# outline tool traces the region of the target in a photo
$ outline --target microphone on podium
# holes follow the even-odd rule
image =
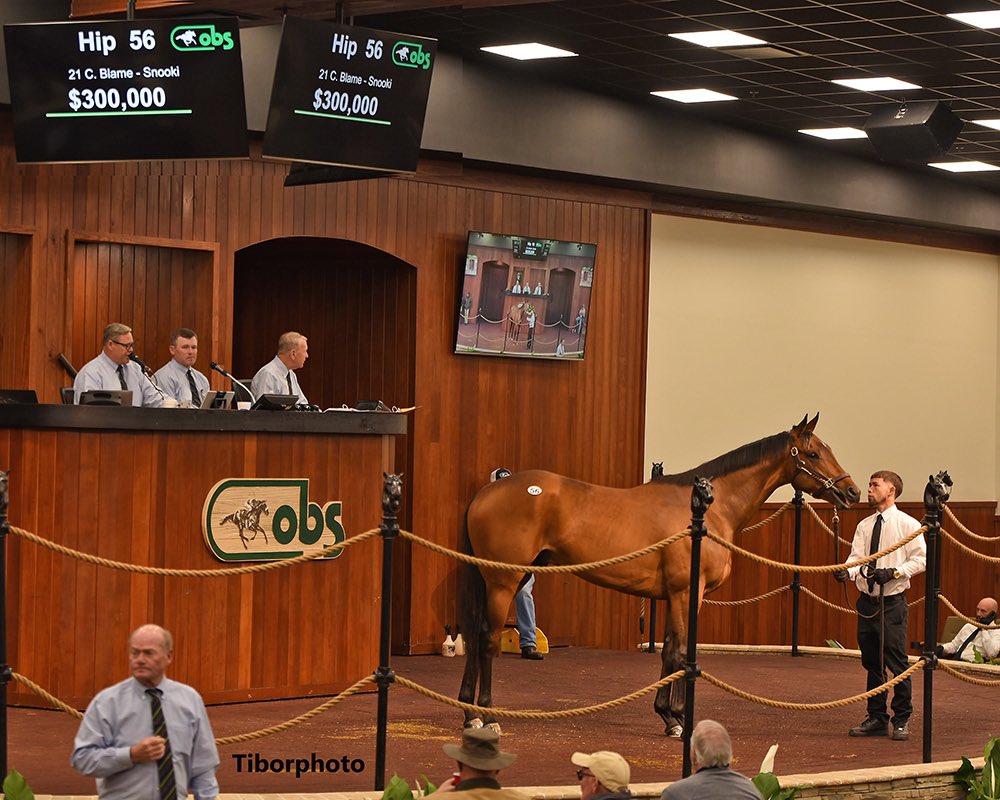
[[[162,390],[158,385],[156,381],[153,373],[146,363],[133,351],[128,354],[128,359],[133,362],[139,365],[144,375],[154,388],[160,395],[162,399],[166,400],[166,396]]]
[[[252,392],[243,382],[236,378],[221,365],[214,361],[210,361],[210,369],[218,372],[243,389],[251,399],[251,402],[256,402],[256,398]]]

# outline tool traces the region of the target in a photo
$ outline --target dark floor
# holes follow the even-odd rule
[[[734,740],[735,768],[754,775],[770,744],[779,743],[775,772],[788,774],[914,763],[922,761],[922,679],[919,672],[913,682],[914,712],[909,742],[847,737],[847,730],[866,716],[863,704],[822,712],[781,711],[739,699],[701,680],[696,687],[696,718],[715,718],[727,726]],[[219,780],[223,792],[336,791],[371,789],[374,784],[376,696],[369,694],[351,698],[305,725],[249,743],[222,747]],[[503,723],[503,747],[521,756],[502,776],[507,785],[575,785],[570,755],[576,750],[616,749],[631,763],[634,783],[669,781],[681,776],[681,743],[666,737],[649,695],[615,710],[559,721]],[[659,658],[645,653],[612,652],[581,648],[558,648],[538,663],[506,654],[495,668],[494,694],[497,705],[523,709],[557,710],[604,702],[655,682],[659,674]],[[805,656],[705,654],[698,660],[702,669],[735,686],[766,697],[797,702],[827,701],[863,692],[865,678],[857,661]],[[425,773],[436,783],[450,775],[453,767],[440,745],[459,739],[462,713],[399,686],[390,689],[388,769],[410,779]],[[23,773],[36,793],[69,794],[94,793],[94,782],[73,772],[68,762],[77,722],[65,713],[15,708],[10,713],[9,765]],[[997,712],[1000,690],[969,685],[938,671],[935,676],[933,761],[981,756],[988,735],[1000,733]],[[243,733],[287,720],[319,704],[323,699],[308,699],[210,707],[209,712],[217,737]],[[425,656],[394,659],[396,673],[448,696],[456,696],[464,659]],[[335,774],[282,774],[247,772],[250,759],[309,759],[314,755],[340,762]]]

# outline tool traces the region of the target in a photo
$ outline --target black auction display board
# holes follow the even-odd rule
[[[416,168],[436,48],[436,40],[351,26],[286,18],[280,43],[262,154],[270,158],[398,172],[413,172]]]
[[[73,162],[248,157],[248,141],[238,23],[234,18],[113,21],[4,25],[4,29],[17,160],[21,162]]]

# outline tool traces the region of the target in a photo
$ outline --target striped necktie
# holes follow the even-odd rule
[[[201,402],[201,396],[195,381],[194,375],[191,369],[187,369],[187,378],[191,394],[191,401],[193,405],[200,406]]]
[[[157,762],[157,768],[158,784],[161,800],[175,800],[177,795],[176,782],[172,760],[172,753],[160,697],[161,690],[153,688],[145,690],[150,699],[153,735],[161,737],[165,740],[165,750],[163,755]]]
[[[124,390],[128,390],[128,386],[126,380],[124,376],[124,366],[119,364],[116,371],[119,380],[121,389]]]
[[[287,383],[288,387],[288,395],[298,395],[293,389],[292,382],[292,373],[290,369],[286,376]]]

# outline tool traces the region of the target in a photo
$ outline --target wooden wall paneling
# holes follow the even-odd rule
[[[33,361],[31,356],[38,353],[40,348],[30,335],[30,314],[33,296],[31,288],[32,235],[8,230],[0,230],[0,283],[5,288],[0,296],[0,388],[30,388],[29,371]]]

